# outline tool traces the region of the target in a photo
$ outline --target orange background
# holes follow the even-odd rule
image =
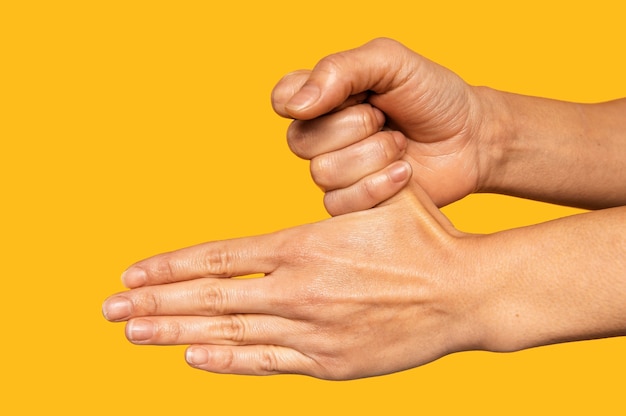
[[[270,89],[286,71],[310,67],[323,55],[360,45],[377,36],[390,36],[458,73],[469,82],[521,93],[590,102],[626,96],[623,2],[529,1],[520,2],[454,1],[423,2],[372,1],[258,2],[68,1],[3,2],[0,6],[0,143],[2,278],[0,297],[2,386],[0,413],[9,414],[267,414],[617,414],[623,411],[626,338],[558,345],[509,354],[474,352],[453,355],[418,369],[384,377],[340,383],[321,381],[301,376],[251,377],[215,375],[190,369],[183,360],[184,347],[138,347],[125,341],[122,325],[106,323],[99,310],[103,298],[122,288],[118,276],[127,265],[148,255],[209,240],[257,234],[326,218],[319,191],[310,181],[307,164],[289,153],[284,138],[287,122],[274,115],[269,104]],[[569,215],[577,210],[495,196],[478,194],[444,209],[460,230],[489,232]]]

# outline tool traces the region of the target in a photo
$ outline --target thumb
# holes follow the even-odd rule
[[[301,87],[284,106],[285,112],[292,118],[306,120],[314,118],[327,113],[341,105],[350,97],[369,91],[381,94],[386,93],[402,85],[411,72],[402,69],[412,56],[410,50],[394,40],[382,38],[372,41],[358,48],[351,50],[331,55],[323,59],[317,64]]]

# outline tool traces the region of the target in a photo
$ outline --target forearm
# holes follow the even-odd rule
[[[488,100],[485,122],[490,133],[482,144],[484,168],[479,191],[499,193],[566,205],[594,209],[626,205],[626,99],[596,104],[580,104],[505,93],[484,88],[477,88],[478,94]]]
[[[484,302],[478,309],[478,321],[483,323],[485,348],[489,350],[507,351],[560,342],[626,335],[626,206],[578,215],[534,226],[478,237],[472,237],[468,239],[477,260],[477,272],[484,278],[485,292],[480,295]],[[481,238],[481,244],[472,244],[471,238]]]

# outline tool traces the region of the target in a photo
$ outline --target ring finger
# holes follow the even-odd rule
[[[169,317],[156,317],[131,319],[126,326],[126,336],[132,343],[147,345],[176,345],[199,344],[226,345],[255,345],[259,344],[291,346],[293,339],[301,339],[305,334],[304,323],[294,321],[271,315],[241,314],[234,314],[212,317],[185,316]]]

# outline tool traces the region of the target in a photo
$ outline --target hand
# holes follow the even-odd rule
[[[413,171],[413,181],[426,191],[438,206],[445,205],[479,189],[488,166],[484,159],[490,150],[482,151],[483,143],[496,133],[490,130],[488,100],[481,99],[481,91],[468,85],[452,72],[424,58],[391,39],[377,39],[357,49],[332,55],[321,60],[312,71],[298,71],[285,76],[276,86],[272,95],[273,107],[278,114],[295,119],[288,131],[288,141],[292,150],[301,157],[312,160],[311,169],[314,180],[326,191],[325,205],[332,215],[368,208],[377,204],[399,191],[406,184]],[[401,158],[410,164],[395,162]]]
[[[414,367],[455,351],[480,347],[475,315],[480,305],[463,254],[463,240],[422,192],[418,198],[404,191],[389,205],[267,235],[221,242],[213,242],[154,257],[135,264],[124,275],[125,284],[133,289],[110,297],[103,306],[104,315],[111,321],[128,321],[126,333],[131,343],[156,345],[193,344],[188,350],[187,359],[192,366],[213,372],[247,374],[299,373],[327,379],[349,379],[389,373]],[[264,272],[265,277],[253,279],[231,279],[231,277]]]

